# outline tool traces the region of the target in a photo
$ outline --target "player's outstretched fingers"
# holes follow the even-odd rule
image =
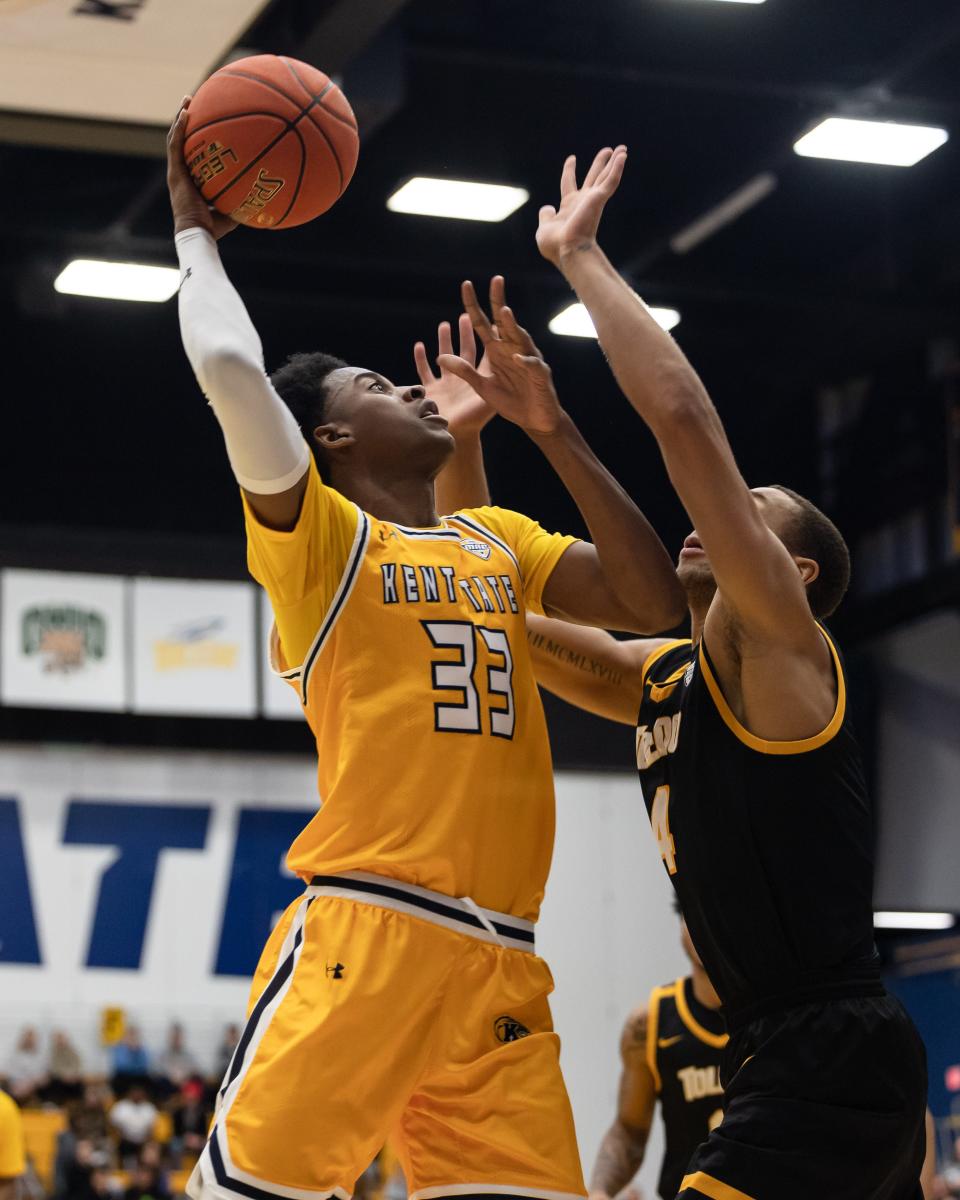
[[[450,321],[442,321],[438,326],[438,354],[453,354],[453,345]]]
[[[612,155],[609,161],[597,180],[597,186],[608,199],[617,189],[622,178],[627,159],[627,146],[618,146]]]
[[[476,346],[476,339],[470,317],[467,313],[462,313],[458,320],[459,348],[460,357],[471,364],[475,365],[477,357]]]
[[[431,369],[425,345],[421,340],[414,345],[414,357],[416,370],[421,383],[424,387],[428,388],[437,382],[436,377]]]
[[[451,354],[443,354],[438,356],[437,362],[442,371],[446,371],[464,380],[475,391],[481,395],[484,384],[489,381],[477,371],[476,367],[459,356]]]
[[[583,187],[585,188],[592,185],[597,182],[600,176],[609,163],[614,153],[613,149],[609,147],[605,147],[597,153],[583,181]]]
[[[491,341],[496,340],[496,335],[486,314],[479,303],[473,283],[467,279],[462,285],[461,292],[464,308],[470,319],[473,329],[480,340],[485,346]]]
[[[501,275],[497,275],[491,278],[489,293],[491,313],[493,324],[502,332],[503,327],[501,319],[501,313],[506,303],[505,286],[505,278]]]
[[[562,170],[560,188],[561,200],[568,195],[577,192],[576,169],[576,155],[569,155],[566,159]]]

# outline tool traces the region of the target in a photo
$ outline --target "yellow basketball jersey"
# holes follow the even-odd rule
[[[297,528],[281,533],[264,528],[246,506],[249,569],[269,594],[276,619],[271,644],[272,665],[297,689],[318,747],[320,809],[291,847],[287,865],[303,877],[357,869],[379,873],[527,919],[536,919],[552,854],[554,811],[552,768],[545,721],[527,649],[524,609],[542,613],[542,587],[573,538],[550,534],[524,516],[496,508],[465,510],[428,529],[414,529],[374,518],[322,483],[313,463]]]

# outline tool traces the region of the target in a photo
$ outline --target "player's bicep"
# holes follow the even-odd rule
[[[655,1109],[657,1092],[656,1083],[648,1065],[646,1044],[648,1028],[647,1014],[643,1009],[631,1014],[626,1023],[621,1039],[621,1052],[622,1068],[618,1092],[618,1120],[624,1125],[635,1130],[647,1131],[651,1126]]]
[[[545,617],[527,614],[528,643],[537,683],[567,702],[601,717],[631,726],[635,725],[642,692],[642,665],[649,651],[648,640],[618,641],[605,631]]]
[[[308,483],[308,469],[305,469],[301,477],[290,487],[278,493],[268,494],[258,493],[243,487],[243,493],[250,508],[257,518],[260,524],[274,531],[285,532],[292,531],[297,525]]]
[[[548,616],[605,629],[618,629],[637,632],[635,616],[626,609],[609,585],[595,548],[591,543],[580,541],[569,546],[554,566],[543,588],[542,601],[544,611]]]

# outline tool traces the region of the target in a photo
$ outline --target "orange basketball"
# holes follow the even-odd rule
[[[356,166],[359,146],[356,118],[342,91],[323,72],[302,61],[266,54],[244,58],[219,69],[197,90],[189,109],[184,153],[192,177],[209,203],[239,222],[255,228],[278,229],[304,224],[330,208],[347,188]]]

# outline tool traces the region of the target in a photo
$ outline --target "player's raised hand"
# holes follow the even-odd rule
[[[467,280],[462,285],[463,304],[476,335],[484,347],[484,359],[490,373],[486,376],[462,356],[442,353],[438,358],[438,365],[467,383],[498,414],[522,427],[532,435],[548,435],[556,430],[563,415],[552,380],[552,374],[528,332],[519,325],[505,299],[505,282],[502,276],[495,276],[490,286],[491,321],[479,303],[473,284]]]
[[[202,227],[218,239],[235,228],[238,223],[209,206],[192,180],[184,158],[184,144],[186,133],[187,117],[191,96],[186,96],[183,101],[176,117],[168,132],[166,143],[167,149],[167,181],[174,221],[175,234],[189,228]]]
[[[441,366],[439,378],[435,375],[430,365],[425,345],[422,341],[415,344],[414,356],[417,373],[429,399],[436,403],[442,416],[447,419],[450,431],[455,438],[478,434],[495,414],[493,410],[464,378]],[[479,375],[489,377],[490,372],[485,355],[477,367],[477,350],[476,339],[470,317],[464,312],[458,320],[459,358],[468,365],[475,368]],[[452,332],[450,323],[445,321],[438,326],[438,356],[454,356]]]
[[[537,246],[543,256],[557,266],[566,252],[596,244],[597,230],[606,203],[618,188],[626,164],[627,147],[621,144],[615,148],[604,148],[596,156],[581,185],[577,183],[575,156],[569,156],[565,161],[561,176],[559,209],[547,204],[539,209],[539,224],[536,236]]]

